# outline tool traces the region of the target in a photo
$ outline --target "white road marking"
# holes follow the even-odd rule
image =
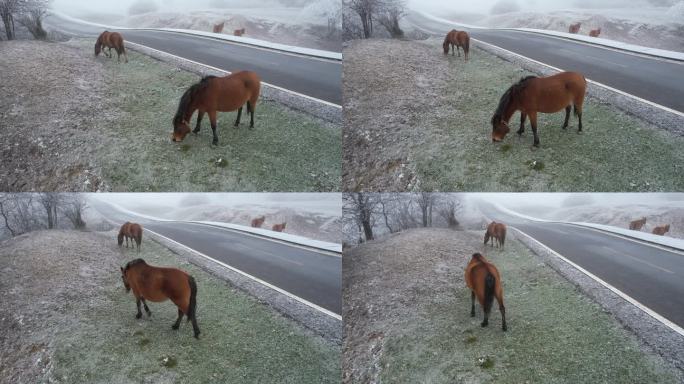
[[[660,109],[666,112],[676,115],[680,117],[684,117],[684,113],[653,102],[628,93],[590,79],[587,79],[588,82],[607,89],[624,96],[629,97],[638,101]],[[560,68],[535,60],[525,56],[483,41],[472,38],[474,39],[470,39],[484,45],[496,48],[513,55],[546,67],[559,72],[563,72],[564,70]]]
[[[667,273],[674,274],[674,272],[651,263],[636,257],[626,254],[619,254],[619,257],[626,257],[643,264],[647,265],[651,267]]]
[[[579,224],[568,222],[550,222],[552,223],[570,225],[589,230],[591,230],[610,236],[633,242],[642,245],[648,246],[662,250],[668,252],[678,254],[684,256],[684,252],[677,249],[664,246],[658,244],[619,234]]]
[[[310,96],[275,85],[262,81],[261,84],[284,92],[316,102],[332,107],[339,109],[343,109],[341,105],[336,104],[320,99]],[[142,44],[131,42],[126,42],[126,44],[142,47],[154,51],[182,60],[198,65],[206,67],[219,72],[227,74],[231,74],[231,72],[206,64],[202,63],[189,59],[178,56],[165,51],[163,51],[146,46]]]
[[[341,321],[342,320],[342,316],[308,301],[287,291],[256,277],[204,254],[192,248],[167,237],[149,229],[144,229],[162,238],[186,249],[194,253],[218,264],[253,280],[263,285],[289,297],[316,310]]]
[[[682,336],[684,336],[684,330],[679,326],[641,303],[598,277],[565,257],[516,227],[510,226],[510,227],[539,245],[557,257],[605,287],[613,292],[666,326]]]

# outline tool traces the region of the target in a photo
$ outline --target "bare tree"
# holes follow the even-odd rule
[[[406,15],[406,8],[404,0],[396,0],[392,1],[386,0],[382,9],[378,17],[378,22],[385,28],[392,38],[401,38],[405,35],[399,25],[399,21]]]
[[[373,227],[375,223],[375,215],[379,199],[377,194],[361,193],[346,193],[343,198],[343,214],[347,217],[356,222],[360,232],[365,236],[365,241],[374,240]]]
[[[18,20],[21,24],[25,25],[24,21],[30,25],[26,25],[34,36],[36,36],[35,32],[40,36],[44,31],[47,38],[47,34],[42,27],[42,21],[50,0],[0,0],[0,17],[4,24],[7,40],[12,40],[16,38],[15,28],[16,24],[14,20]]]
[[[20,0],[0,0],[0,19],[1,17],[5,28],[5,32],[7,40],[11,40],[15,39],[15,24],[14,19],[15,15],[19,12],[22,1]]]
[[[29,193],[15,193],[13,194],[6,194],[0,195],[0,215],[2,218],[4,226],[11,236],[17,236],[43,227],[43,223],[34,214],[37,208],[35,205],[34,195]]]
[[[373,34],[373,19],[375,14],[382,6],[382,0],[346,0],[345,5],[350,9],[358,16],[361,22],[363,33],[363,38],[370,38]]]
[[[47,32],[43,27],[42,23],[47,11],[44,7],[37,7],[29,10],[22,16],[19,19],[20,24],[26,27],[36,40],[47,40]]]
[[[458,200],[447,197],[442,202],[438,210],[438,214],[444,219],[446,223],[449,228],[454,229],[458,227],[460,223],[457,219],[457,213],[462,209],[461,202]]]
[[[10,222],[10,214],[8,204],[10,201],[8,195],[3,195],[0,199],[0,214],[3,219],[5,227],[10,233],[12,237],[17,236],[17,230],[13,228],[13,226]]]
[[[75,229],[84,229],[86,226],[86,224],[82,217],[83,212],[87,207],[87,203],[83,196],[79,194],[69,194],[63,196],[62,201],[63,201],[61,210],[65,216],[69,219]]]
[[[422,217],[422,227],[428,227],[432,226],[432,220],[433,208],[438,195],[431,192],[420,192],[415,194],[416,198],[415,199],[417,203],[421,213]]]
[[[57,226],[58,214],[57,216],[59,206],[62,201],[62,195],[55,193],[40,193],[38,197],[39,202],[43,208],[46,214],[46,221],[48,229],[53,229]]]

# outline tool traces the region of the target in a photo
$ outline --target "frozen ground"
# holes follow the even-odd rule
[[[345,94],[345,112],[343,146],[343,188],[348,191],[411,190],[488,191],[669,191],[684,189],[682,174],[684,138],[666,132],[646,122],[592,98],[584,101],[584,134],[577,134],[577,120],[572,116],[568,130],[560,129],[565,114],[541,114],[538,121],[541,148],[533,149],[529,122],[521,139],[513,132],[500,144],[491,143],[491,117],[503,92],[512,84],[530,73],[513,64],[477,48],[471,50],[471,60],[465,64],[462,58],[442,55],[440,39],[421,41],[373,40],[351,42],[344,52],[343,87]],[[510,121],[514,128],[520,123],[517,113]]]
[[[129,63],[124,65],[102,57],[94,58],[92,40],[76,40],[68,43],[50,43],[31,41],[3,42],[0,46],[0,67],[12,68],[12,76],[4,77],[0,95],[0,132],[4,138],[0,151],[3,165],[0,169],[0,188],[6,191],[213,191],[220,190],[243,191],[326,191],[339,189],[340,175],[340,142],[339,127],[271,101],[261,100],[256,107],[255,129],[249,130],[244,120],[240,129],[232,128],[235,113],[219,113],[219,146],[212,146],[209,122],[205,119],[201,133],[196,136],[191,134],[180,144],[171,143],[172,120],[180,97],[187,87],[199,80],[197,76],[129,50]]]
[[[0,243],[0,290],[4,311],[0,318],[0,383],[47,382],[92,383],[96,382],[137,383],[230,382],[340,382],[340,348],[312,334],[236,288],[178,257],[149,238],[144,238],[141,253],[116,247],[115,232],[39,231]],[[171,302],[149,304],[153,316],[135,320],[135,302],[131,294],[125,292],[120,277],[119,266],[136,257],[142,257],[151,264],[180,267],[196,278],[198,286],[198,322],[202,333],[199,340],[194,340],[189,324],[183,322],[179,331],[170,330],[177,313]]]
[[[496,15],[465,14],[458,12],[453,12],[446,15],[438,15],[444,18],[478,26],[500,28],[531,28],[567,32],[570,24],[581,22],[580,34],[587,35],[591,29],[601,28],[601,37],[617,41],[649,47],[684,52],[684,0],[670,7],[656,7],[634,6],[619,8],[569,9],[552,11],[522,11]]]
[[[682,379],[681,373],[644,347],[614,319],[511,237],[503,251],[482,247],[482,231],[461,232],[442,229],[418,229],[397,234],[347,250],[343,259],[345,336],[342,366],[344,382],[521,383],[567,382],[571,383],[624,382],[675,383]],[[481,251],[498,267],[502,276],[509,331],[501,332],[499,311],[494,308],[488,328],[480,328],[482,310],[476,305],[476,318],[470,318],[470,294],[463,280],[463,271],[471,253]]]

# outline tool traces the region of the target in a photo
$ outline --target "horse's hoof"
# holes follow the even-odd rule
[[[136,316],[136,319],[140,319],[142,317],[142,313],[138,313]]]
[[[194,336],[196,339],[199,339],[199,334],[201,333],[197,332],[199,333],[195,333]]]
[[[174,330],[178,330],[179,329],[179,325],[174,325],[176,324],[172,325],[172,329]]]
[[[473,317],[475,317],[475,312],[471,312],[470,316]]]
[[[212,145],[218,145],[218,140],[213,140],[212,143]]]
[[[508,326],[504,325],[503,324],[502,329],[504,332],[507,331],[507,327]]]
[[[488,322],[482,322],[481,325],[481,327],[486,327],[488,326]]]

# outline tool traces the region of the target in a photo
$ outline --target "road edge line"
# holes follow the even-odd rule
[[[575,263],[566,258],[557,252],[523,231],[513,226],[508,226],[510,227],[542,247],[547,251],[593,280],[611,291],[623,299],[631,304],[680,335],[684,337],[684,329],[644,305],[638,301],[598,277]]]
[[[255,281],[284,295],[329,316],[341,321],[342,321],[342,316],[308,301],[285,290],[247,273],[204,254],[188,246],[169,238],[154,231],[146,228],[145,231],[151,232],[151,233],[164,239],[204,258],[222,266],[230,270]]]

